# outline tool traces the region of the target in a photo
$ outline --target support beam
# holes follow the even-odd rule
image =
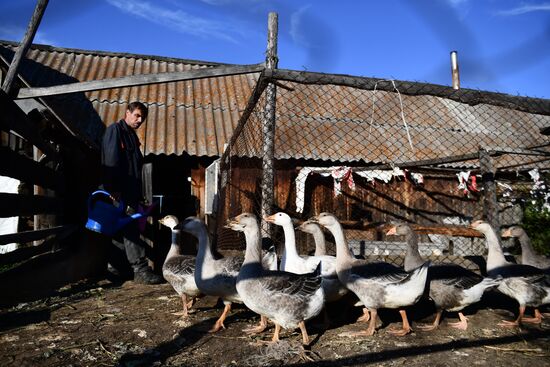
[[[76,225],[66,225],[62,226],[58,226],[50,228],[38,230],[21,232],[9,234],[0,235],[0,245],[3,245],[14,242],[19,243],[25,243],[44,239],[50,236],[75,230]]]
[[[480,149],[479,154],[480,170],[482,178],[483,192],[483,216],[486,220],[486,221],[492,225],[498,236],[500,232],[500,225],[498,213],[499,213],[499,208],[497,199],[495,177],[496,169],[494,168],[493,161],[486,149]]]
[[[37,131],[28,117],[15,103],[6,93],[0,90],[0,130],[8,131],[12,130],[19,135],[38,148],[54,160],[58,160],[58,155],[52,145],[44,140]]]
[[[3,162],[0,166],[0,175],[15,178],[29,184],[33,184],[45,188],[51,189],[62,192],[65,188],[63,176],[59,173],[14,151],[6,147],[0,147],[0,161]]]
[[[63,210],[63,201],[56,198],[41,196],[29,196],[17,194],[0,193],[0,217],[5,217],[24,216],[38,214],[61,214]]]
[[[24,37],[15,54],[10,66],[3,84],[2,89],[5,93],[9,94],[13,84],[20,62],[25,55],[33,40],[43,15],[49,0],[38,0],[33,14],[29,23]]]
[[[46,87],[26,88],[20,89],[16,99],[34,98],[65,94],[93,91],[116,88],[173,82],[205,78],[254,73],[260,72],[264,70],[264,64],[226,66],[220,66],[180,72],[172,72],[134,75],[123,77],[89,81]]]

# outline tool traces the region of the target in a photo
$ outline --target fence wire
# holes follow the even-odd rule
[[[406,246],[404,238],[386,236],[384,225],[394,221],[404,221],[422,226],[467,225],[473,220],[487,217],[487,206],[484,202],[484,175],[493,173],[497,200],[497,225],[502,227],[522,223],[526,205],[547,200],[545,183],[550,163],[549,138],[540,132],[550,125],[550,101],[469,90],[460,90],[420,83],[409,83],[301,72],[275,71],[268,81],[276,83],[274,150],[274,184],[262,188],[264,150],[263,125],[270,108],[264,88],[257,89],[221,162],[221,198],[218,213],[218,245],[220,249],[244,249],[244,238],[222,227],[227,218],[245,212],[252,212],[260,217],[263,197],[273,197],[272,212],[283,211],[299,222],[325,211],[333,213],[345,224],[347,239],[357,255],[376,256],[401,265]],[[456,262],[469,263],[468,257],[486,254],[484,242],[481,238],[425,234],[420,237],[420,252],[426,256],[443,256]],[[297,244],[301,254],[313,253],[315,246],[311,235],[297,231]],[[479,156],[485,150],[493,172],[481,172]],[[272,238],[282,251],[283,237],[281,229],[273,227]],[[333,238],[325,233],[330,253],[334,254]],[[506,240],[505,244],[513,245],[513,240]]]

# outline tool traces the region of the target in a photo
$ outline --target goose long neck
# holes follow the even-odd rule
[[[168,253],[166,259],[176,256],[181,254],[179,243],[180,243],[181,231],[177,229],[172,229],[171,234],[171,245]]]
[[[522,258],[527,257],[532,257],[536,255],[532,246],[529,238],[525,231],[522,231],[520,235],[519,234],[518,239],[521,245],[522,251]]]
[[[315,255],[324,255],[327,253],[326,250],[326,243],[324,235],[321,230],[316,230],[312,233],[314,240],[316,249],[315,251]]]
[[[287,257],[290,256],[294,257],[298,255],[296,247],[295,236],[295,234],[294,229],[291,223],[287,223],[282,226],[283,228],[285,239],[285,253]]]
[[[487,269],[488,271],[495,268],[502,266],[508,263],[505,258],[503,251],[498,238],[494,230],[490,229],[483,232],[486,238],[488,248]]]
[[[262,256],[261,251],[261,245],[259,227],[248,227],[244,232],[246,243],[245,257],[243,264],[250,264],[254,263],[257,264],[261,264],[261,260]]]
[[[416,233],[411,229],[409,229],[405,236],[407,244],[407,248],[404,263],[404,267],[405,271],[410,271],[421,266],[424,262],[419,252],[418,245],[418,237]]]
[[[336,252],[337,262],[340,262],[340,259],[345,261],[349,260],[350,261],[354,259],[354,257],[347,243],[344,233],[343,229],[340,223],[337,222],[329,227],[327,227],[331,232],[335,240],[336,248]]]
[[[214,259],[210,237],[208,235],[206,228],[201,228],[196,234],[198,241],[198,247],[199,247],[197,255],[197,259],[206,260],[210,260]]]

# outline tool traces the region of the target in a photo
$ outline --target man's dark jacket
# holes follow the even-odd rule
[[[111,193],[120,193],[122,199],[126,205],[136,208],[139,201],[142,197],[141,175],[143,162],[143,156],[139,148],[140,142],[135,132],[124,120],[120,120],[119,122],[112,124],[107,128],[103,137],[102,146],[102,181],[104,189]]]

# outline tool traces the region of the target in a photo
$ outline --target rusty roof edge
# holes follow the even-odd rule
[[[95,50],[87,50],[75,48],[67,48],[41,44],[33,44],[29,48],[34,49],[51,52],[72,53],[87,55],[106,56],[126,58],[151,59],[168,62],[189,64],[193,65],[214,66],[226,66],[235,65],[237,64],[214,62],[190,59],[186,59],[153,55],[118,52]],[[19,42],[4,40],[0,40],[0,44],[9,45],[15,47],[19,47]]]
[[[306,84],[331,84],[369,90],[381,90],[389,92],[398,92],[402,94],[414,96],[425,95],[449,99],[473,106],[480,104],[488,104],[496,106],[525,112],[550,116],[550,99],[546,99],[531,97],[515,96],[502,93],[463,88],[456,90],[449,86],[426,83],[382,79],[341,74],[331,74],[283,69],[266,70],[266,77],[268,78]]]

